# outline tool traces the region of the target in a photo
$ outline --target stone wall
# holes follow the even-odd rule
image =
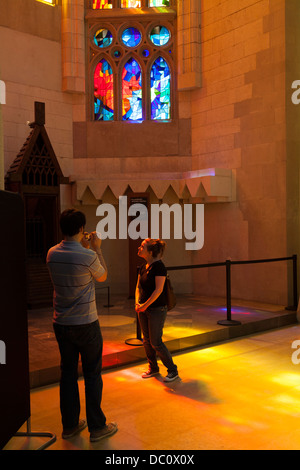
[[[194,263],[224,261],[228,256],[234,260],[283,257],[292,255],[294,247],[287,246],[286,229],[286,168],[285,85],[286,74],[285,63],[285,1],[223,0],[202,0],[201,22],[202,38],[202,90],[192,92],[192,169],[216,167],[231,168],[236,172],[237,194],[237,203],[205,206],[205,244],[201,252],[194,255]],[[287,302],[287,272],[285,263],[234,268],[233,296],[283,304]],[[210,271],[195,275],[195,290],[214,295],[224,292],[224,273]]]
[[[62,47],[61,36],[62,8],[58,4],[54,7],[36,1],[26,0],[15,0],[11,2],[0,0],[0,33],[1,43],[6,45],[0,49],[1,79],[6,83],[6,104],[2,106],[4,149],[4,175],[28,136],[30,131],[26,121],[34,121],[34,101],[40,101],[45,102],[46,110],[46,128],[64,174],[68,176],[72,171],[73,165],[73,107],[74,95],[62,92]]]
[[[85,38],[84,0],[64,1],[53,7],[31,0],[0,0],[0,38],[5,47],[0,48],[1,79],[6,83],[6,104],[2,106],[4,145],[4,173],[8,169],[29,134],[26,122],[34,119],[34,100],[46,103],[46,128],[64,174],[94,179],[96,174],[116,176],[129,173],[201,170],[207,168],[231,169],[236,179],[236,202],[212,203],[205,205],[205,247],[198,252],[184,252],[179,242],[170,242],[167,261],[169,265],[223,261],[227,258],[238,260],[291,256],[299,251],[299,134],[297,125],[300,109],[290,103],[291,81],[300,79],[298,27],[299,11],[298,0],[181,0],[178,10],[178,70],[176,119],[161,126],[148,122],[130,127],[130,141],[123,122],[105,123],[100,127],[90,120],[87,88],[84,50]],[[283,263],[236,267],[233,271],[232,293],[234,297],[283,304],[291,303],[290,265]],[[223,268],[185,271],[184,289],[214,296],[225,295],[225,273]],[[127,248],[112,241],[105,245],[109,262],[114,267],[122,257],[127,267]],[[72,204],[80,206],[82,202],[73,197],[68,186],[63,186],[61,199],[62,209]],[[96,222],[95,209],[99,201],[93,200],[84,202],[93,228]],[[116,267],[116,286],[126,291],[125,284]]]

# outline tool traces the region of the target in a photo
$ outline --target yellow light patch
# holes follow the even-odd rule
[[[273,376],[271,380],[276,383],[281,384],[281,385],[290,387],[291,386],[299,386],[300,384],[299,376],[298,374],[286,373],[282,373],[282,374],[275,376]]]
[[[36,0],[42,3],[47,4],[53,6],[55,6],[55,0]]]

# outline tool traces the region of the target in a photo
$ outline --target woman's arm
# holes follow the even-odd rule
[[[137,282],[135,292],[135,305],[137,311],[137,306],[139,306],[139,286],[140,274],[138,274]]]
[[[136,310],[139,311],[143,312],[144,311],[159,297],[163,290],[166,277],[167,276],[155,276],[155,289],[151,295],[147,300],[147,301],[142,304],[138,304],[136,301]]]

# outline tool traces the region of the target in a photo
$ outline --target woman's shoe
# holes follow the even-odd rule
[[[159,369],[155,370],[153,370],[149,369],[149,370],[145,372],[142,374],[142,378],[149,378],[154,376],[158,374],[159,373]]]
[[[164,377],[164,382],[171,382],[176,379],[180,377],[179,376],[177,371],[173,371],[175,372],[169,372],[165,378]]]

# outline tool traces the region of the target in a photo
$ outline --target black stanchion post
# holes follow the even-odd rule
[[[136,338],[132,338],[128,339],[125,340],[125,344],[133,346],[140,346],[143,344],[141,334],[141,330],[138,318],[138,314],[136,314]]]
[[[297,255],[294,254],[292,257],[285,259],[292,259],[292,264],[293,264],[292,268],[292,272],[293,292],[293,305],[288,305],[285,309],[289,311],[296,311],[298,307],[298,292],[297,265]]]
[[[234,320],[231,319],[231,260],[227,259],[226,262],[226,294],[227,314],[227,319],[225,320],[221,320],[217,322],[218,324],[228,326],[235,325],[239,325],[242,323],[241,322]]]
[[[102,288],[107,288],[107,305],[102,305],[105,307],[112,307],[114,306],[110,304],[110,286],[105,286]]]
[[[143,343],[141,333],[140,323],[139,322],[138,315],[136,312],[136,338],[132,338],[125,340],[125,344],[133,346],[141,346]],[[138,265],[137,270],[137,279],[138,277],[140,267]]]
[[[226,262],[226,289],[227,309],[227,320],[230,321],[231,321],[231,261],[227,259]]]
[[[298,306],[298,289],[297,270],[297,256],[295,253],[293,256],[293,293],[294,309],[297,310]]]

